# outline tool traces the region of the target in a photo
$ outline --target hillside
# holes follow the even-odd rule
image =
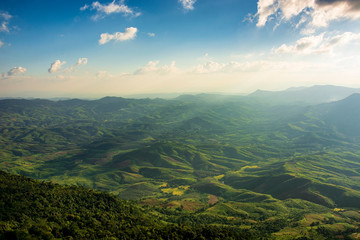
[[[259,90],[249,95],[249,97],[264,101],[270,102],[274,104],[311,104],[313,105],[322,103],[338,101],[343,99],[355,93],[360,93],[360,89],[358,89],[343,87],[327,85],[319,85],[311,87],[290,88],[284,91],[265,91]]]
[[[143,211],[136,203],[123,201],[111,195],[79,187],[61,186],[53,183],[36,181],[28,178],[8,174],[0,171],[0,204],[1,208],[0,215],[0,239],[121,239],[193,239],[197,238],[214,239],[218,237],[227,238],[236,238],[251,237],[251,233],[228,227],[206,226],[202,225],[190,226],[166,223],[157,216]]]
[[[100,192],[81,187],[69,186],[63,186],[48,182],[39,181],[20,176],[12,175],[0,171],[0,207],[0,239],[145,239],[259,239],[290,238],[294,236],[315,239],[328,238],[336,234],[348,237],[355,236],[360,218],[360,213],[353,211],[338,210],[332,211],[320,206],[303,201],[293,200],[283,202],[274,200],[262,203],[255,203],[249,204],[234,202],[215,203],[198,205],[189,203],[185,205],[181,205],[175,209],[170,207],[162,208],[145,206],[151,206],[154,202],[146,202],[142,208],[137,202],[124,201],[104,192]]]
[[[345,89],[327,86],[326,91],[321,87],[293,89],[282,93],[286,95],[290,91],[313,92],[320,89],[323,93],[319,99],[309,104],[279,101],[264,101],[253,97],[208,95],[182,96],[172,100],[154,99],[130,99],[111,97],[91,101],[77,99],[58,101],[40,100],[0,100],[0,168],[6,172],[54,182],[61,184],[76,185],[108,192],[122,199],[140,201],[140,206],[151,206],[158,214],[167,213],[164,222],[182,222],[214,224],[224,223],[225,219],[236,225],[238,221],[248,226],[252,220],[264,223],[273,219],[291,219],[296,222],[310,214],[320,215],[316,221],[331,233],[348,231],[352,233],[354,228],[327,226],[325,219],[331,217],[337,220],[333,223],[356,225],[357,218],[346,217],[343,212],[353,211],[357,214],[360,208],[360,163],[359,94],[345,95],[358,89]],[[342,100],[314,105],[316,101],[326,102],[328,98],[333,97],[334,89],[340,89],[339,95],[346,96]],[[298,229],[289,231],[298,234],[315,221],[303,221]],[[177,218],[174,211],[188,210],[187,217]],[[300,214],[298,219],[289,212]],[[286,231],[279,229],[268,234]],[[267,217],[261,218],[260,210]]]

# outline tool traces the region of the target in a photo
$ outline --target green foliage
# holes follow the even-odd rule
[[[255,220],[257,225],[275,222],[278,227],[263,226],[260,231],[273,235],[287,228],[297,229],[309,238],[323,234],[327,231],[313,229],[310,234],[306,229],[312,222],[303,224],[300,218],[308,214],[331,214],[333,208],[349,209],[356,212],[360,207],[360,164],[359,95],[355,94],[341,101],[317,105],[306,106],[305,101],[313,104],[327,101],[332,97],[344,96],[354,90],[319,86],[295,93],[289,92],[271,94],[259,92],[248,97],[211,95],[182,96],[174,100],[150,99],[128,99],[111,97],[90,101],[76,99],[56,102],[45,100],[0,100],[0,166],[4,171],[63,184],[82,186],[109,192],[123,199],[142,201],[156,199],[160,203],[151,205],[157,209],[154,214],[166,222],[179,223],[229,224],[237,226],[241,223],[245,229],[254,229],[251,222]],[[353,225],[356,219],[341,215],[341,223]],[[48,232],[46,228],[34,227],[31,231],[40,235]],[[20,236],[28,232],[27,227],[25,233],[21,230],[7,234]],[[294,95],[294,101],[286,103],[282,100]],[[251,204],[241,208],[236,203]],[[326,224],[320,219],[316,219],[320,226]],[[297,105],[305,95],[309,98]],[[296,211],[298,205],[305,211]],[[291,218],[294,222],[282,220]],[[285,214],[273,214],[278,211]],[[289,213],[294,210],[294,217]]]
[[[229,227],[222,226],[186,225],[168,224],[161,221],[155,216],[144,213],[142,209],[134,203],[121,200],[109,194],[75,186],[61,186],[53,183],[36,181],[25,177],[13,175],[0,171],[0,239],[108,239],[216,239],[220,238],[233,239],[247,238],[252,236],[251,232]]]

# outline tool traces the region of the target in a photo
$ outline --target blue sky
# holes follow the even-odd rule
[[[28,1],[2,0],[0,4],[0,97],[100,97],[108,95],[123,96],[134,94],[208,92],[246,93],[259,89],[277,90],[295,86],[308,86],[316,84],[330,84],[354,87],[360,87],[360,1],[350,0],[253,0],[246,1],[234,0],[118,0],[114,1],[60,0],[47,1],[39,0]]]

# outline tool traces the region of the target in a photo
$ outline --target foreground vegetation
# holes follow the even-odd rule
[[[145,208],[134,202],[121,200],[114,196],[103,192],[99,192],[82,187],[70,186],[63,186],[48,182],[41,182],[20,176],[12,175],[0,171],[0,189],[1,193],[0,202],[0,239],[163,239],[267,239],[292,237],[307,239],[333,239],[336,234],[347,237],[356,235],[359,229],[356,225],[360,219],[360,213],[348,210],[336,210],[331,214],[323,207],[303,201],[295,200],[280,202],[275,200],[271,202],[258,204],[243,204],[231,202],[204,206],[196,211],[182,208]],[[312,214],[306,213],[311,209]]]

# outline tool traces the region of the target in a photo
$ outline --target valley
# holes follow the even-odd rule
[[[335,239],[339,238],[358,239],[360,218],[360,94],[358,89],[315,86],[311,88],[298,89],[276,93],[257,92],[248,96],[233,96],[211,94],[183,95],[173,99],[128,99],[116,97],[107,97],[97,100],[84,100],[76,99],[59,101],[14,99],[0,100],[0,168],[6,172],[64,185],[74,185],[106,192],[120,199],[133,201],[148,214],[156,216],[162,221],[173,224],[228,226],[244,230],[253,237],[262,237],[255,232],[263,232],[265,238],[292,239],[299,237],[306,239]],[[291,95],[295,96],[292,102]]]

